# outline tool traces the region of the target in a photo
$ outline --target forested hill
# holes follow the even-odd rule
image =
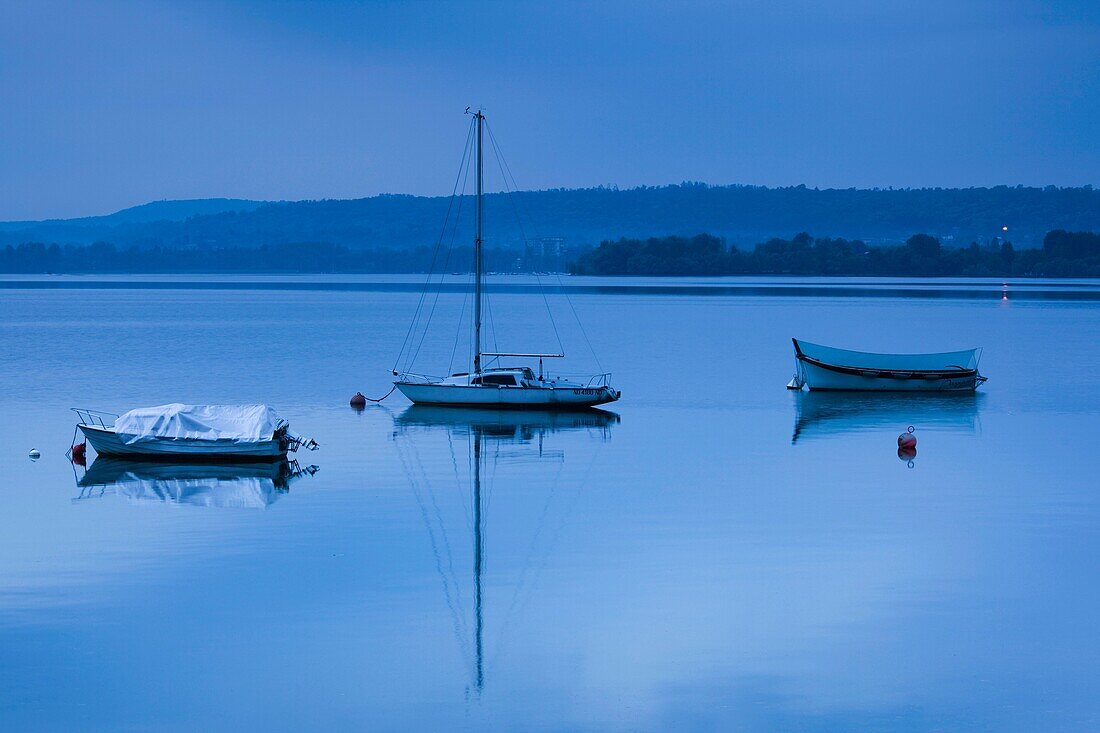
[[[110,214],[69,219],[54,219],[38,221],[16,221],[0,222],[0,242],[23,242],[33,238],[37,241],[81,244],[127,235],[141,225],[155,225],[170,222],[182,222],[192,217],[225,213],[252,211],[268,202],[239,199],[216,198],[212,199],[171,200],[154,201],[120,210]]]
[[[1038,247],[1049,230],[1100,230],[1100,192],[1090,188],[1048,188],[1003,187],[955,189],[815,189],[802,186],[783,188],[685,184],[620,190],[612,188],[519,192],[509,201],[503,193],[486,196],[487,241],[502,248],[517,245],[526,237],[563,237],[570,246],[598,243],[602,240],[656,235],[690,235],[704,230],[742,247],[793,231],[813,231],[817,236],[857,238],[870,243],[900,243],[916,230],[938,236],[946,247],[969,245],[970,241],[987,241],[1008,225],[1010,238],[1019,247]],[[100,241],[122,247],[213,248],[321,244],[370,249],[430,246],[437,240],[449,202],[447,198],[384,195],[364,199],[232,204],[215,213],[199,213],[183,220],[114,219],[107,217],[79,220],[0,224],[0,245],[29,242],[85,244]],[[468,198],[457,202],[451,212],[461,222],[455,240],[468,240],[473,208]]]

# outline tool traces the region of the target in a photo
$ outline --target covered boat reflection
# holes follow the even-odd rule
[[[943,429],[974,434],[980,427],[979,411],[985,395],[975,392],[942,394],[924,393],[794,392],[795,422],[792,437],[792,443],[807,439],[888,428],[904,429],[907,425],[915,425],[922,429]]]
[[[554,503],[572,504],[583,487],[585,470],[580,480],[561,477],[565,462],[564,448],[547,446],[545,441],[555,433],[573,432],[584,443],[610,441],[611,427],[621,421],[617,414],[601,410],[563,411],[509,411],[414,405],[395,418],[393,438],[426,528],[456,638],[470,666],[474,695],[480,694],[486,679],[485,606],[483,583],[485,564],[486,511],[491,494],[514,488],[516,494],[534,491],[538,502],[517,502],[529,510],[537,508],[521,576],[538,577],[538,559],[545,561],[547,551],[535,548],[552,546],[564,521],[552,521]],[[456,572],[455,552],[461,553],[461,544],[449,539],[455,525],[472,533],[470,581],[459,581]],[[448,505],[456,496],[442,486],[458,484],[460,507],[449,507],[452,514],[466,518],[462,523],[447,523]],[[515,608],[525,582],[522,577],[515,582],[510,611]],[[559,480],[570,485],[566,498],[557,491]],[[466,582],[472,586],[472,600],[464,603]],[[509,530],[525,526],[512,516]]]
[[[319,469],[315,466],[302,467],[295,461],[280,461],[268,463],[169,463],[99,456],[76,483],[81,493],[72,501],[77,502],[109,495],[118,495],[136,503],[154,503],[225,508],[265,508],[287,492],[292,482],[303,475],[311,475]]]

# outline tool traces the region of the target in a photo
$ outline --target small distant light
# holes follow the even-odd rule
[[[1002,231],[1007,232],[1008,230],[1008,226],[1003,226],[1002,229]]]

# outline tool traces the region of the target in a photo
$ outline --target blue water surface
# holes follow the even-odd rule
[[[569,358],[547,366],[566,372],[611,371],[624,399],[598,414],[469,413],[411,408],[398,394],[360,413],[346,406],[352,393],[383,394],[421,297],[414,278],[333,276],[317,278],[8,278],[0,287],[0,729],[13,731],[476,730],[1090,731],[1100,729],[1100,533],[1095,467],[1100,388],[1100,283],[966,281],[547,279],[550,321],[534,277],[492,278],[485,340],[501,350],[556,351],[559,336]],[[210,476],[67,461],[76,406],[113,411],[169,402],[269,403],[323,448],[298,459],[320,470],[274,479],[231,469]],[[794,370],[790,337],[872,351],[939,351],[981,346],[987,383],[978,394],[923,398],[793,393],[783,389]],[[470,301],[457,286],[424,298],[414,368],[431,374],[468,367]],[[916,459],[899,460],[895,437],[911,423],[919,439]]]

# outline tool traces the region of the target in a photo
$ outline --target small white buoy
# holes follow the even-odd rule
[[[30,449],[29,456],[32,460],[36,460],[41,457],[41,453],[36,449]]]

